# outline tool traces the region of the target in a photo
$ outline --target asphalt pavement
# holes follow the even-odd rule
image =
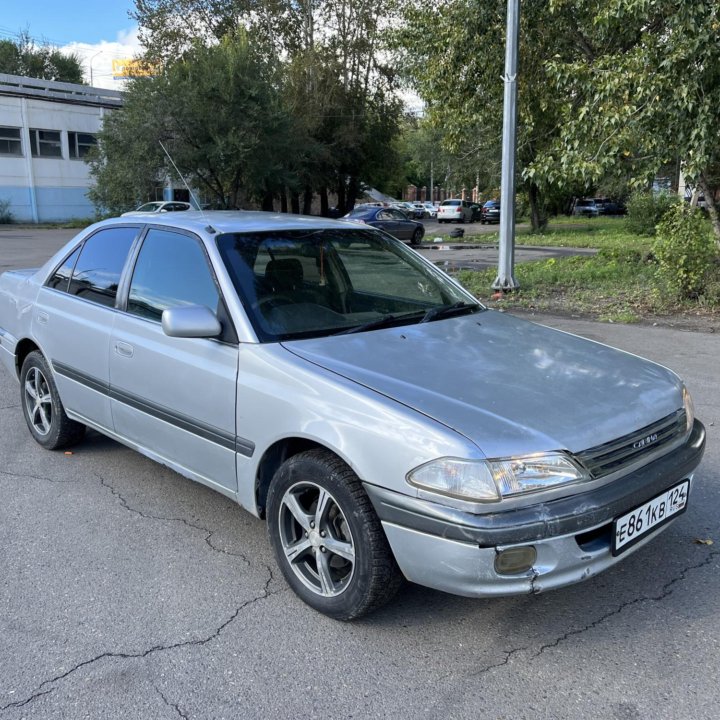
[[[70,454],[45,451],[32,440],[22,417],[17,381],[0,369],[0,720],[26,718],[424,718],[593,719],[631,720],[665,718],[716,720],[720,713],[720,533],[717,526],[720,503],[720,336],[675,330],[537,317],[539,321],[647,356],[680,372],[694,395],[697,413],[708,427],[708,447],[691,495],[688,510],[656,540],[614,568],[582,584],[544,595],[473,601],[407,584],[391,605],[357,623],[338,623],[310,610],[287,587],[275,566],[263,524],[223,497],[94,432]],[[0,265],[33,266],[60,240],[60,230],[40,242],[9,244],[0,232]],[[463,367],[444,366],[438,357],[438,372],[462,373]]]

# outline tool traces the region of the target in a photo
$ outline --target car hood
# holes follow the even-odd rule
[[[611,347],[497,312],[487,311],[457,318],[359,333],[283,343],[285,348],[296,355],[406,405],[460,433],[475,443],[488,458],[554,450],[581,451],[631,433],[682,408],[682,383],[676,375],[664,367]]]

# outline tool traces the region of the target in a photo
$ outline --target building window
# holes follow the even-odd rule
[[[20,128],[0,127],[0,154],[7,155],[13,155],[22,156],[22,149],[20,132]]]
[[[68,131],[69,155],[71,159],[82,159],[87,155],[91,148],[95,146],[97,142],[96,137],[90,133],[72,132]]]
[[[30,133],[31,153],[33,157],[45,157],[62,158],[61,139],[61,135],[60,131],[30,129]]]

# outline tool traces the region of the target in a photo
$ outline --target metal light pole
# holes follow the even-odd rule
[[[96,57],[104,52],[105,51],[101,50],[97,52],[92,56],[91,57],[89,61],[90,75],[90,85],[92,88],[93,84],[93,68],[92,63],[93,61]]]
[[[502,150],[501,205],[498,274],[492,285],[493,289],[504,290],[518,289],[519,285],[514,277],[515,211],[515,165],[517,118],[517,71],[520,0],[508,0],[507,11],[506,50],[504,84],[504,104]]]

